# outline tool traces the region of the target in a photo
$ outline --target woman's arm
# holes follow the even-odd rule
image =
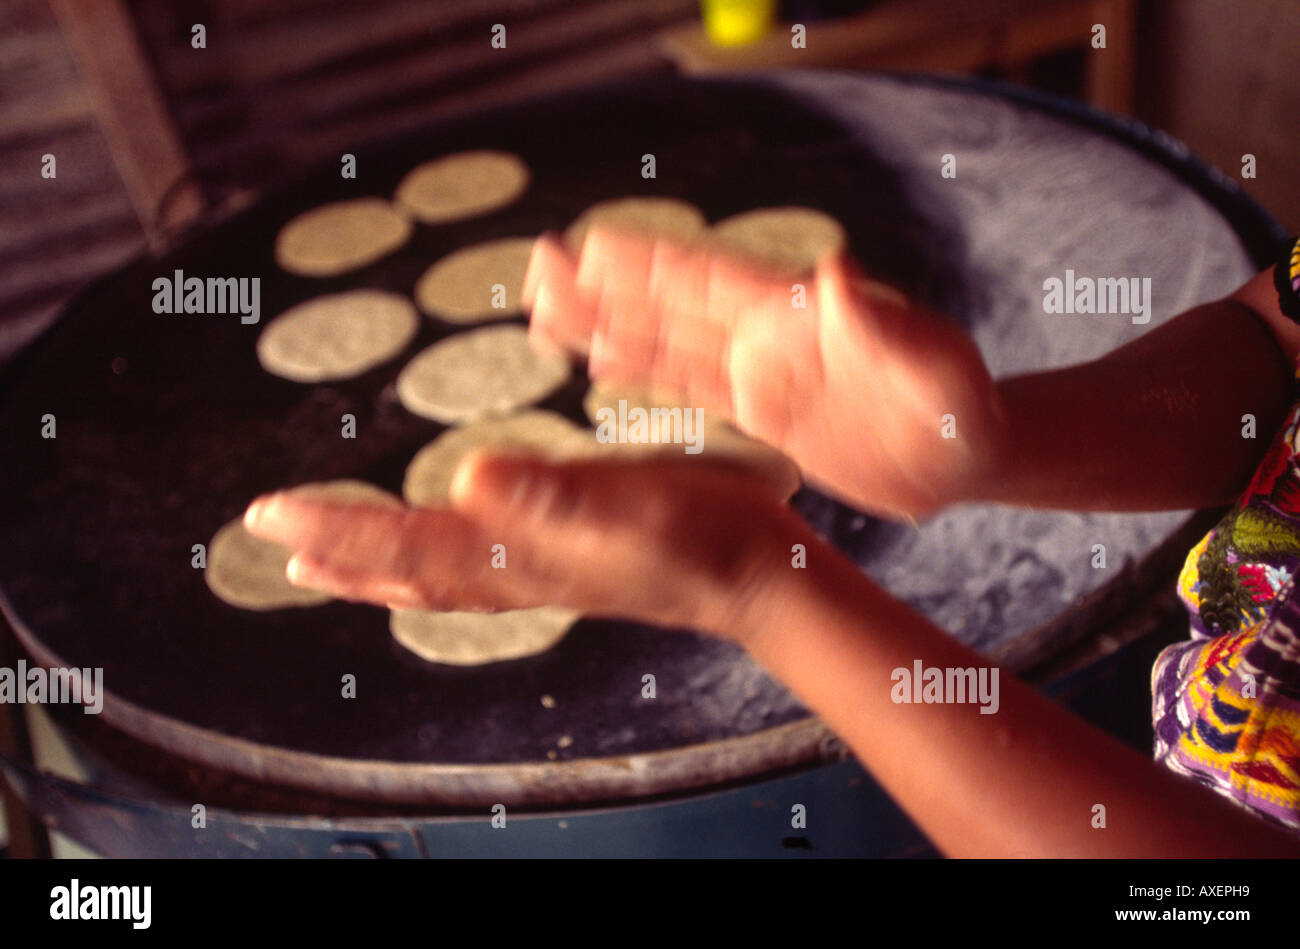
[[[803,698],[849,746],[861,762],[946,855],[962,857],[1193,857],[1300,856],[1300,841],[1102,733],[1005,672],[998,674],[995,714],[981,714],[979,704],[895,704],[893,671],[902,668],[911,679],[915,662],[943,670],[988,667],[988,660],[958,643],[878,587],[832,549],[818,543],[808,548],[808,569],[782,567],[773,552],[753,573],[743,604],[727,621],[730,634],[746,645],[756,659]],[[1097,805],[1104,806],[1105,828],[1093,827]]]
[[[663,387],[706,409],[727,415],[746,431],[786,451],[814,484],[860,508],[888,515],[923,515],[955,501],[992,500],[1015,505],[1095,510],[1179,509],[1224,504],[1243,489],[1289,404],[1291,369],[1300,348],[1300,328],[1280,313],[1268,272],[1258,276],[1229,298],[1190,310],[1093,363],[992,382],[973,343],[953,324],[895,296],[872,294],[848,259],[831,257],[822,263],[803,296],[793,296],[791,279],[759,272],[714,251],[593,227],[577,257],[551,238],[537,242],[525,287],[534,333],[589,356],[593,378]],[[1255,439],[1241,437],[1246,414],[1255,416]],[[943,418],[955,417],[957,438],[943,438]]]
[[[1022,506],[1096,510],[1149,510],[1214,506],[1231,502],[1243,489],[1289,407],[1298,328],[1278,311],[1276,297],[1258,297],[1256,285],[1265,273],[1236,296],[1192,309],[1092,363],[1002,380],[997,387],[1005,407],[1009,434],[1001,460],[981,483],[968,485],[967,500],[991,500]],[[1247,415],[1253,417],[1253,438],[1244,437]]]
[[[260,499],[245,520],[255,533],[294,548],[290,579],[349,598],[413,608],[456,609],[565,605],[584,612],[696,629],[735,640],[791,688],[844,739],[861,762],[944,851],[952,856],[1300,856],[1295,839],[1092,728],[1009,675],[998,672],[995,714],[980,714],[981,704],[904,704],[893,702],[894,670],[980,668],[988,663],[880,589],[820,539],[760,481],[704,464],[552,462],[479,456],[462,463],[453,486],[453,507],[398,510],[333,502],[296,491]],[[492,552],[498,543],[509,551],[508,569],[495,569]],[[791,566],[794,545],[806,547],[807,568]],[[1096,804],[1105,807],[1105,829],[1093,829]]]

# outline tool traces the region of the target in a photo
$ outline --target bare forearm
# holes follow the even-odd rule
[[[1092,510],[1157,510],[1212,506],[1230,502],[1244,487],[1288,408],[1291,375],[1284,356],[1269,328],[1243,304],[1228,299],[1193,309],[1097,361],[1084,365],[1001,380],[997,386],[1009,417],[1007,446],[993,476],[971,489],[967,500],[988,500],[1024,506]],[[1246,415],[1253,417],[1255,438],[1243,437]]]
[[[795,690],[841,736],[878,781],[944,851],[953,856],[1191,856],[1295,855],[1299,851],[1283,834],[1210,793],[1159,768],[1149,759],[1103,734],[1007,674],[999,674],[997,713],[981,714],[979,704],[894,702],[894,669],[911,676],[915,661],[940,670],[988,666],[987,660],[958,643],[883,591],[827,547],[809,547],[809,569],[787,569],[759,595],[745,642],[755,657]],[[1105,828],[1093,828],[1096,804],[1105,807]]]

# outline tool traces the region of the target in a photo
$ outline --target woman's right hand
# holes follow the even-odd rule
[[[1001,462],[1007,440],[1005,418],[997,391],[972,340],[955,325],[911,303],[892,290],[865,280],[844,254],[825,258],[809,281],[766,272],[714,249],[595,227],[576,256],[552,237],[542,237],[534,248],[524,289],[534,335],[588,356],[591,378],[671,392],[691,405],[731,419],[743,430],[791,455],[809,480],[860,508],[889,516],[921,516],[955,500],[976,496]]]

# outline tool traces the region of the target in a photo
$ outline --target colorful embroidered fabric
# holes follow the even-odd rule
[[[1192,639],[1167,647],[1156,660],[1152,675],[1155,757],[1170,768],[1211,787],[1248,808],[1291,829],[1300,831],[1300,599],[1295,578],[1300,566],[1300,405],[1297,401],[1249,486],[1235,506],[1189,554],[1178,582],[1178,592],[1191,613]]]
[[[1297,239],[1290,247],[1288,252],[1274,269],[1274,284],[1279,296],[1280,306],[1284,314],[1294,321],[1300,322],[1300,239]]]

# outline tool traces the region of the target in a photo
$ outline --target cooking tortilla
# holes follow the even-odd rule
[[[529,170],[522,159],[515,155],[497,151],[479,150],[457,153],[417,166],[402,179],[395,193],[394,200],[425,224],[437,224],[479,216],[513,203],[525,192],[530,180]]]
[[[387,361],[405,349],[417,332],[419,319],[414,307],[405,297],[383,291],[362,289],[319,297],[291,308],[278,316],[265,327],[258,339],[256,349],[259,362],[268,372],[296,382],[311,383],[351,378]]]
[[[556,607],[540,607],[494,613],[393,610],[390,617],[390,630],[398,643],[427,661],[465,666],[477,665],[535,655],[553,647],[577,621],[579,613]]]
[[[829,252],[843,248],[847,242],[846,232],[839,222],[822,211],[801,207],[775,207],[759,209],[735,215],[718,222],[711,229],[710,238],[718,246],[771,267],[799,274],[811,273],[819,259]]]
[[[420,309],[445,321],[460,324],[471,324],[515,314],[522,310],[521,295],[524,278],[535,238],[522,237],[501,239],[467,247],[445,256],[428,269],[416,284],[415,297]],[[500,294],[493,288],[502,287]],[[503,303],[499,308],[494,302]]]
[[[483,420],[463,426],[450,428],[417,452],[407,468],[403,485],[403,496],[411,505],[440,505],[449,501],[452,478],[460,461],[476,448],[487,446],[515,449],[552,458],[575,456],[589,450],[590,433],[557,413],[543,410],[530,410],[509,417]]]
[[[564,237],[567,244],[574,249],[580,249],[587,232],[593,224],[599,223],[687,241],[702,234],[707,226],[707,220],[701,210],[694,205],[674,198],[656,197],[629,197],[600,202],[588,208],[566,229]]]
[[[374,196],[326,204],[303,213],[289,221],[280,231],[275,242],[275,259],[282,268],[293,274],[312,277],[327,277],[352,271],[374,262],[403,246],[412,234],[412,223],[386,200]]]
[[[412,413],[450,425],[488,417],[504,415],[547,398],[567,382],[571,368],[567,358],[558,351],[538,352],[531,347],[525,328],[514,324],[473,329],[437,342],[414,357],[398,376],[396,390],[401,403]]]

